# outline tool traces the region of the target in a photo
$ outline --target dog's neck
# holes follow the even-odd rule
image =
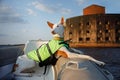
[[[64,40],[64,38],[58,37],[53,37],[54,40]]]
[[[63,37],[62,33],[61,35],[59,34],[53,34],[53,38],[54,37],[64,38]]]
[[[61,36],[58,34],[54,34],[53,37],[54,40],[64,40],[63,36]]]

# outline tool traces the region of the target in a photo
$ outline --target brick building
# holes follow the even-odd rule
[[[78,16],[66,19],[66,26],[65,30],[64,35],[65,40],[72,39],[71,43],[70,41],[70,46],[73,47],[120,47],[120,14],[105,14],[105,8],[101,6],[95,5],[90,5],[92,6],[88,6],[88,7],[83,9],[83,14],[82,16]]]
[[[105,7],[93,4],[93,5],[87,7],[83,9],[83,15],[96,14],[105,14]]]

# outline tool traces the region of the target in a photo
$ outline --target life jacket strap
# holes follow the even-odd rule
[[[46,45],[48,50],[51,57],[53,57],[53,56],[52,52],[48,43]]]
[[[39,61],[42,62],[42,60],[38,50],[39,50],[39,47],[36,51]]]

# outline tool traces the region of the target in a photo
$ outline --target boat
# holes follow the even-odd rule
[[[34,62],[31,60],[26,59],[24,56],[19,56],[17,59],[16,64],[18,64],[15,71],[12,73],[14,77],[15,80],[114,80],[114,78],[112,74],[107,70],[93,62],[88,60],[75,58],[69,59],[71,58],[66,58],[60,57],[57,62],[55,66],[51,65],[40,67],[39,68],[39,64],[36,62]],[[45,44],[49,41],[35,40],[31,40],[29,41],[25,44],[24,53],[25,54],[26,54],[30,51],[36,49],[43,44]],[[23,66],[25,70],[22,72],[20,72],[21,67],[23,70]],[[72,49],[70,50],[72,51],[76,51],[78,50]],[[84,54],[84,52],[80,51],[79,52],[79,53]],[[32,67],[30,66],[35,65],[35,67],[31,68],[28,67]]]

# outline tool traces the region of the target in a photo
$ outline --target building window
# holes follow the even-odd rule
[[[101,25],[102,23],[103,22],[99,21],[98,20],[97,25]]]
[[[79,34],[81,34],[81,30],[79,30]]]
[[[81,23],[77,24],[80,26],[81,26]]]
[[[105,24],[108,25],[111,23],[108,21],[106,21]]]
[[[97,41],[103,42],[101,41],[103,41],[103,38],[101,37],[97,37]]]
[[[120,21],[116,21],[115,23],[116,25],[120,25]]]
[[[90,41],[90,38],[86,38],[86,41]]]
[[[90,29],[91,27],[91,26],[89,22],[87,22],[86,25],[87,29]]]
[[[86,33],[89,34],[90,32],[91,31],[87,30]]]
[[[72,32],[69,32],[69,35],[72,35]]]
[[[105,37],[105,41],[109,41],[109,37]]]
[[[120,29],[116,29],[116,33],[120,33]]]
[[[97,41],[100,41],[100,37],[97,37]]]
[[[118,33],[118,29],[116,29],[115,32]]]
[[[87,22],[86,25],[89,26],[90,24],[91,23]]]
[[[82,39],[80,36],[79,41],[83,41],[83,37]]]
[[[88,36],[90,36],[90,31],[88,29],[86,32],[87,37]]]
[[[120,42],[120,37],[116,37],[116,42]]]
[[[108,33],[110,31],[106,30],[105,29],[105,33]]]

